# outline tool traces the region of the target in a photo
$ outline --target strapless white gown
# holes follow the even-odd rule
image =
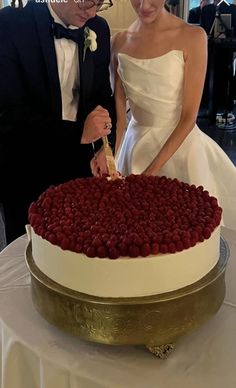
[[[122,53],[118,53],[118,72],[122,81],[130,106],[132,114],[117,160],[117,168],[124,175],[142,173],[154,158],[176,126],[180,118],[183,88],[184,66],[183,52],[179,50],[173,50],[161,56],[151,59],[137,59]],[[202,186],[218,199],[223,209],[223,224],[230,228],[236,229],[236,168],[218,144],[204,133],[196,125],[180,147],[168,162],[163,166],[158,175],[164,175],[171,178],[176,178],[188,183]]]

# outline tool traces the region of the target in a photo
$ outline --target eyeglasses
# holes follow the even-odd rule
[[[112,0],[91,0],[79,0],[78,2],[77,0],[78,7],[81,9],[87,10],[92,8],[95,7],[96,7],[97,12],[100,12],[106,10],[112,6],[113,6],[113,4]]]

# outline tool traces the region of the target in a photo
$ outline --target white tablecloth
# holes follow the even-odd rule
[[[62,332],[45,321],[35,310],[31,300],[30,287],[30,279],[24,259],[24,250],[28,241],[25,236],[19,238],[0,253],[0,340],[3,344],[0,348],[1,368],[1,388],[132,388],[236,388],[236,233],[223,228],[223,235],[227,240],[231,253],[226,274],[227,290],[225,301],[219,312],[203,326],[193,333],[184,337],[178,342],[175,350],[167,360],[160,360],[141,347],[123,346],[117,347],[95,344],[86,342]]]

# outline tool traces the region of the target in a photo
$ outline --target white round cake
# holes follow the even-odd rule
[[[218,205],[217,200],[209,195],[202,187],[197,187],[164,177],[152,177],[131,175],[123,180],[109,181],[104,178],[77,179],[55,187],[51,187],[45,192],[29,208],[30,233],[33,259],[40,270],[54,281],[70,289],[86,294],[105,298],[139,297],[164,293],[182,288],[201,279],[215,266],[219,258],[220,224],[222,210]]]

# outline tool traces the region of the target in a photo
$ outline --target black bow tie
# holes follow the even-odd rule
[[[83,30],[82,28],[72,29],[63,27],[61,24],[53,22],[53,33],[56,39],[66,38],[75,42],[78,43],[80,42],[83,36]]]

